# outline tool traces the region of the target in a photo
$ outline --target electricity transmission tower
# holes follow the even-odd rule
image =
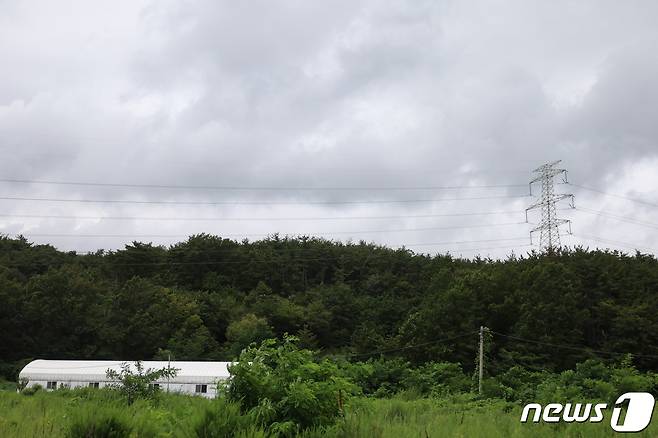
[[[528,211],[537,208],[541,208],[541,222],[530,232],[531,242],[533,233],[540,231],[540,247],[550,253],[560,246],[560,241],[559,226],[563,224],[569,224],[569,234],[571,234],[571,224],[569,220],[558,218],[556,212],[556,204],[561,200],[569,198],[571,201],[570,206],[574,208],[574,198],[573,194],[555,194],[554,183],[554,178],[561,174],[563,183],[567,183],[567,173],[566,169],[556,167],[562,160],[552,162],[543,165],[532,171],[538,175],[534,179],[530,181],[530,191],[532,194],[532,183],[541,182],[541,194],[538,200],[526,209],[526,223],[528,218]]]

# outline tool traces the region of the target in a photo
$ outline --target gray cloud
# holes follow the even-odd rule
[[[4,2],[0,28],[0,140],[4,158],[0,163],[0,178],[10,178],[188,185],[283,187],[344,186],[388,187],[447,185],[525,184],[533,168],[546,161],[562,158],[573,182],[658,203],[653,174],[658,167],[656,115],[657,31],[653,22],[658,6],[652,2],[438,2],[354,1],[319,3],[293,1],[240,3],[196,0],[192,2],[115,2],[101,6],[72,1],[65,5],[36,2]],[[247,206],[184,206],[81,204],[0,201],[0,213],[63,214],[82,216],[271,217],[392,216],[488,211],[519,211],[509,215],[457,218],[451,217],[324,221],[251,221],[245,222],[123,221],[5,218],[0,221],[1,232],[33,234],[186,234],[202,231],[239,234],[280,232],[355,231],[332,237],[374,240],[388,244],[480,240],[527,236],[529,225],[509,225],[487,228],[381,233],[357,233],[384,229],[444,227],[520,221],[529,198],[498,198],[434,203]],[[479,197],[524,194],[524,187],[436,192],[329,191],[313,192],[265,191],[245,192],[7,184],[0,185],[0,195],[99,199],[303,202]],[[646,228],[578,212],[566,212],[581,233],[658,247],[658,237]],[[651,207],[566,186],[578,195],[577,204],[651,221]],[[120,238],[34,237],[67,248],[119,247]],[[413,247],[428,251],[499,245],[483,243]],[[510,249],[486,250],[500,256]],[[154,238],[156,242],[167,243],[178,239]],[[564,243],[585,242],[569,236]]]

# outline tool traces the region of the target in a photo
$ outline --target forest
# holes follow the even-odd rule
[[[201,233],[169,247],[133,242],[120,250],[80,254],[59,251],[52,246],[32,244],[24,238],[0,238],[0,375],[13,380],[21,366],[33,358],[147,360],[152,358],[183,360],[233,360],[251,343],[288,334],[298,337],[300,346],[316,351],[322,357],[339,360],[364,361],[386,358],[419,367],[426,363],[457,363],[467,372],[474,369],[480,325],[486,327],[486,374],[499,375],[516,366],[535,371],[560,372],[587,360],[618,361],[629,353],[639,370],[658,370],[658,261],[651,255],[573,248],[547,254],[536,252],[512,255],[504,260],[456,258],[448,254],[429,256],[402,249],[393,249],[364,242],[344,243],[309,237],[282,237],[275,235],[259,241],[236,241]]]

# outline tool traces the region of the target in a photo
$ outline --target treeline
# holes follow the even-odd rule
[[[442,255],[432,257],[361,242],[346,244],[315,238],[282,238],[275,235],[263,240],[238,242],[211,235],[197,235],[167,248],[134,242],[122,250],[83,255],[58,251],[50,245],[33,245],[25,239],[0,238],[0,357],[6,377],[29,358],[110,359],[147,359],[171,357],[178,360],[232,360],[249,343],[290,333],[300,338],[301,346],[319,350],[326,355],[363,361],[372,356],[398,357],[415,365],[431,362],[459,362],[465,370],[473,370],[477,344],[476,330],[483,324],[495,333],[486,337],[488,373],[502,373],[518,364],[529,369],[560,371],[593,357],[618,360],[621,353],[635,353],[634,363],[643,369],[658,369],[658,264],[654,256],[587,250],[580,247],[550,255],[532,253],[500,261],[483,259],[465,260]]]

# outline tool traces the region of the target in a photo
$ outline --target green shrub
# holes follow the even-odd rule
[[[417,368],[410,369],[407,375],[403,381],[403,385],[407,390],[411,390],[423,395],[430,395],[436,397],[445,396],[451,394],[465,392],[469,391],[471,384],[471,379],[465,374],[464,374],[460,365],[455,363],[441,362],[442,363],[431,362]]]
[[[152,382],[166,378],[172,378],[176,376],[178,369],[168,367],[156,370],[150,369],[145,369],[141,361],[136,361],[134,371],[129,363],[123,363],[119,372],[109,368],[106,372],[107,378],[113,382],[109,386],[118,390],[126,399],[129,405],[139,398],[154,399],[160,391],[158,386],[153,385]]]
[[[343,362],[339,365],[345,376],[361,387],[363,394],[370,395],[380,398],[388,398],[405,392],[409,396],[415,393],[418,397],[429,396],[438,397],[450,394],[469,391],[471,384],[471,378],[463,372],[460,364],[445,362],[430,362],[415,368],[411,367],[410,363],[399,358],[389,359],[380,358],[356,363]]]
[[[333,423],[341,413],[340,400],[358,391],[357,387],[341,375],[336,365],[326,360],[317,361],[312,351],[297,348],[295,337],[285,336],[283,341],[266,340],[258,347],[252,346],[241,353],[239,362],[230,367],[231,376],[226,387],[226,394],[229,401],[241,403],[243,412],[249,412],[265,426],[272,426],[272,432],[285,435],[283,431]]]
[[[518,398],[506,398],[510,400],[518,400],[544,402],[591,401],[612,402],[620,395],[626,392],[637,391],[646,391],[650,392],[655,390],[656,380],[653,374],[647,373],[640,373],[632,364],[630,355],[617,363],[607,364],[599,360],[590,359],[576,365],[576,370],[566,370],[558,374],[542,373],[534,373],[516,370],[516,382],[512,391]],[[509,372],[497,377],[498,381],[509,383],[513,368]]]
[[[392,396],[406,388],[403,383],[409,376],[410,364],[405,360],[398,358],[391,359],[377,358],[362,362],[353,363],[345,362],[341,363],[341,369],[344,375],[358,385],[365,395],[372,395],[379,398],[387,398]]]
[[[531,402],[536,400],[538,386],[550,378],[551,374],[544,372],[533,372],[519,366],[515,366],[491,379],[486,379],[483,387],[483,391],[486,397],[494,397],[517,402]]]

